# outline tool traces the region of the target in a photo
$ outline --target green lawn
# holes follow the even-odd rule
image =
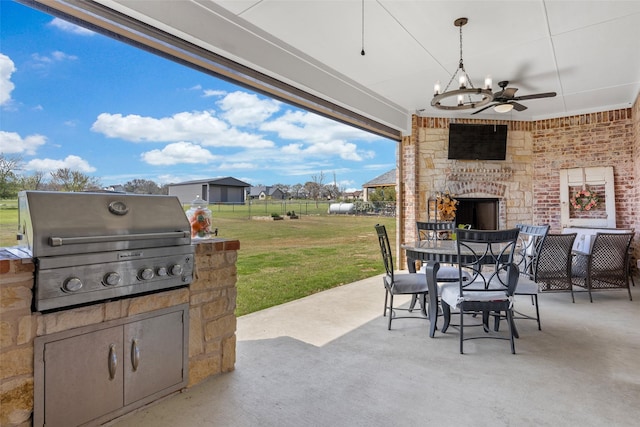
[[[250,220],[243,208],[224,206],[210,206],[213,213],[213,226],[217,228],[219,237],[239,240],[241,248],[238,254],[238,280],[237,315],[239,316],[303,297],[320,291],[382,273],[383,267],[374,228],[375,223],[385,224],[391,237],[395,234],[395,218],[368,216],[341,216],[325,214],[327,205],[321,206],[311,215],[303,212],[314,212],[313,205],[295,206],[290,205],[286,208],[301,213],[300,219],[276,221]],[[17,230],[18,213],[15,201],[1,201],[0,206],[0,247],[16,245],[15,235]],[[273,207],[259,207],[270,214]],[[253,209],[255,215],[265,215],[257,209]]]
[[[392,236],[395,232],[395,218],[357,216],[322,216],[316,215],[302,216],[299,220],[266,221],[226,218],[214,216],[214,226],[219,228],[219,236],[239,239],[241,247],[238,257],[238,282],[237,315],[242,315],[293,300],[327,289],[383,273],[383,267],[374,228],[375,223],[383,223]]]

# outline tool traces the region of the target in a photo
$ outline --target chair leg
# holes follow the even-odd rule
[[[391,330],[391,324],[393,316],[393,301],[394,297],[392,293],[389,293],[390,304],[389,307],[388,329],[389,330]]]
[[[489,328],[489,311],[483,311],[482,314],[482,318],[483,328],[485,333],[488,333],[490,329]]]
[[[415,306],[416,302],[418,302],[418,299],[416,294],[415,293],[412,297],[409,309],[409,310],[407,311],[412,312]]]
[[[441,304],[443,313],[444,322],[442,330],[442,334],[446,332],[448,328],[450,323],[451,311],[450,307],[446,302],[442,301],[441,300]]]
[[[430,338],[433,338],[437,329],[438,314],[439,308],[437,292],[437,286],[428,293],[429,302],[428,305],[428,314],[430,325],[430,329],[429,334]]]
[[[513,315],[513,311],[509,308],[506,312],[507,320],[509,324],[509,328],[510,340],[511,350],[512,354],[515,354],[515,349],[514,330]]]
[[[385,295],[384,308],[383,317],[385,317],[387,313],[388,307],[388,300],[389,292],[387,288],[385,286]]]
[[[535,302],[536,316],[538,326],[538,330],[541,330],[541,324],[539,311],[538,300],[538,295],[536,294],[532,296],[532,298]]]
[[[427,293],[422,293],[421,296],[421,311],[426,318],[429,318],[429,315],[427,311],[426,294]],[[417,295],[416,298],[417,300]]]
[[[463,321],[464,315],[464,311],[463,306],[461,303],[460,310],[460,330],[459,328],[460,336],[460,354],[464,354],[463,351],[464,331],[464,319]]]
[[[575,300],[573,288],[573,281],[572,283],[571,278],[569,278],[569,289],[571,294],[572,302],[575,303]]]

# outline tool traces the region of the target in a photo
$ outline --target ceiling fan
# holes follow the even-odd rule
[[[507,112],[513,109],[517,111],[523,111],[528,108],[524,105],[516,101],[519,101],[551,97],[555,97],[557,92],[550,92],[519,96],[518,97],[514,96],[518,88],[508,87],[509,81],[500,81],[498,84],[502,89],[494,94],[494,98],[492,103],[472,113],[473,114],[479,113],[489,108],[495,107],[495,111],[501,113]]]

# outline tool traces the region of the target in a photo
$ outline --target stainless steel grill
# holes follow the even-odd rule
[[[33,257],[36,268],[35,279],[34,310],[46,311],[187,285],[193,280],[194,251],[191,245],[190,225],[177,197],[107,193],[71,193],[26,191],[19,194],[19,246]]]

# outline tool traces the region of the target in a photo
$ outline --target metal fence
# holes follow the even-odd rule
[[[218,203],[210,204],[209,208],[213,213],[223,214],[227,213],[236,216],[271,216],[276,214],[283,216],[288,214],[303,215],[331,215],[335,214],[350,215],[367,215],[395,217],[396,211],[396,202],[370,202],[356,201],[352,202],[301,200],[249,200],[245,204],[223,203]],[[341,209],[336,209],[337,205]]]

